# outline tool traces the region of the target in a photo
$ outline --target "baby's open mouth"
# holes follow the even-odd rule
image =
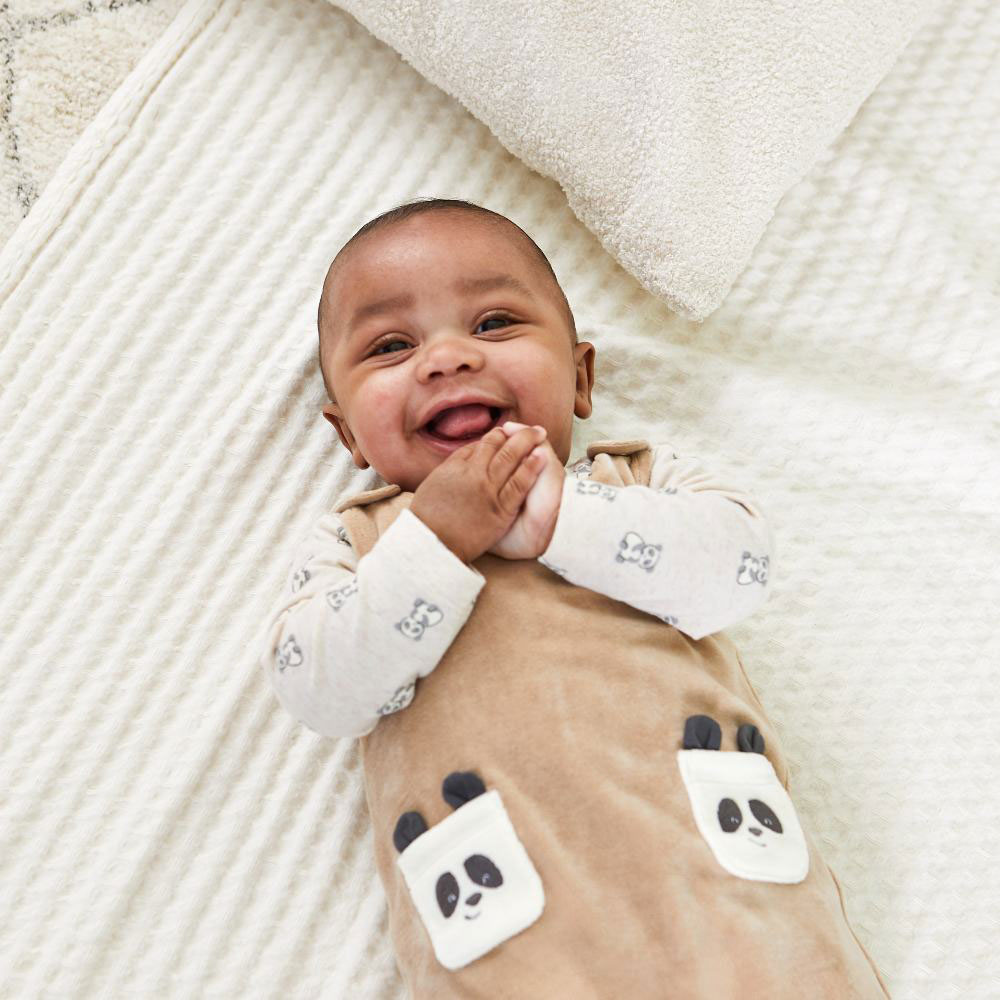
[[[460,441],[470,441],[481,437],[494,427],[501,423],[505,413],[502,408],[473,403],[449,408],[441,412],[421,428],[422,432],[437,440],[449,442]]]

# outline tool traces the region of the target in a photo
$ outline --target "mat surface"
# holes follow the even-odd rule
[[[1000,860],[997,607],[1000,597],[996,459],[1000,437],[998,293],[1000,10],[983,0],[953,2],[920,31],[825,159],[786,196],[750,264],[720,309],[701,325],[679,320],[616,265],[571,214],[557,186],[525,169],[472,117],[324,0],[190,0],[90,125],[0,255],[0,670],[0,896],[10,917],[0,924],[0,996],[402,998],[372,859],[355,744],[322,740],[285,716],[256,666],[260,628],[284,579],[291,546],[340,495],[372,481],[353,468],[318,409],[325,400],[315,358],[316,298],[332,253],[368,217],[419,194],[465,197],[508,215],[535,237],[552,261],[598,362],[594,417],[577,425],[575,454],[590,440],[635,434],[671,441],[754,490],[773,520],[778,553],[770,602],[731,631],[792,762],[794,800],[842,885],[852,923],[900,998],[989,998],[1000,994],[999,921],[989,876]]]

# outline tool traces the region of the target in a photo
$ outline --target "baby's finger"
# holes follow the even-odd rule
[[[532,451],[516,468],[513,473],[500,489],[498,493],[498,498],[502,507],[506,510],[516,513],[519,509],[544,468],[546,463],[543,457]]]
[[[507,480],[528,453],[541,442],[544,436],[544,430],[536,427],[526,427],[507,439],[500,447],[487,454],[486,458],[487,470],[490,477],[498,486]]]
[[[517,432],[513,431],[505,432],[500,424],[491,429],[479,439],[471,442],[459,451],[463,451],[467,448],[479,458],[488,466],[493,458],[504,448]],[[528,427],[528,425],[519,424],[515,425],[520,429]]]
[[[507,421],[503,424],[499,425],[501,430],[510,438],[520,430],[533,425],[527,425],[522,423],[511,421]],[[534,425],[539,427],[546,436],[547,434],[545,428],[540,425]]]
[[[523,490],[529,488],[544,467],[544,463],[539,463],[537,459],[529,460],[528,455],[539,443],[539,431],[531,427],[527,427],[508,440],[506,444],[493,456],[486,473],[496,496],[504,509],[509,509],[504,499],[512,494],[518,496],[514,509],[518,508],[523,500]],[[510,487],[512,480],[523,467],[519,482]]]

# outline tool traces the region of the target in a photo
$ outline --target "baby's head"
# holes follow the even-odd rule
[[[385,481],[414,492],[426,476],[452,452],[506,419],[546,428],[547,439],[564,465],[569,460],[574,416],[590,417],[595,350],[592,344],[578,341],[572,312],[545,255],[523,231],[506,217],[462,200],[428,199],[402,205],[365,224],[339,251],[326,274],[318,311],[320,367],[331,402],[321,408],[360,468],[373,467]],[[428,421],[443,405],[453,407],[468,400],[470,404]]]

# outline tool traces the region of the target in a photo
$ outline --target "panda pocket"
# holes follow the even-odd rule
[[[472,772],[455,772],[446,778],[443,787],[445,799],[458,808],[434,827],[429,829],[419,812],[404,813],[397,822],[393,840],[399,852],[397,860],[413,903],[429,936],[438,961],[449,970],[459,969],[536,922],[546,902],[541,880],[516,833],[496,788],[487,792],[480,778]]]
[[[678,766],[687,791],[697,828],[721,867],[731,874],[747,880],[797,884],[806,878],[809,868],[808,847],[792,801],[763,752],[763,739],[754,726],[741,726],[737,735],[740,752],[720,751],[721,735],[717,722],[705,716],[691,716],[685,728],[684,749],[677,751]]]

